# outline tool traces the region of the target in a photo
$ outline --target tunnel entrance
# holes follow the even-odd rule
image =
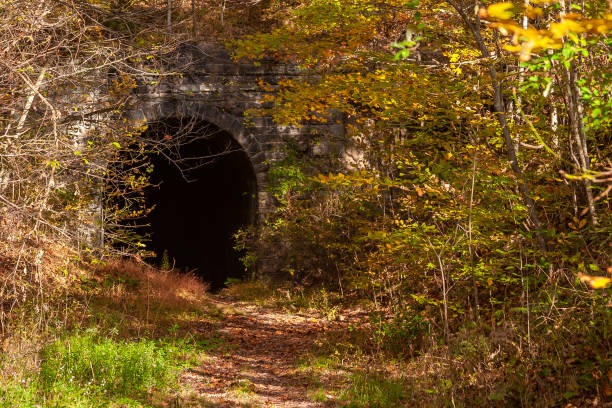
[[[210,284],[213,291],[223,287],[228,278],[243,278],[245,269],[240,260],[241,254],[234,250],[234,234],[241,228],[254,222],[256,215],[256,178],[248,155],[230,134],[209,123],[200,121],[168,120],[148,126],[145,136],[155,140],[164,140],[174,146],[166,153],[152,153],[149,157],[154,167],[151,177],[152,186],[145,191],[145,200],[148,208],[154,208],[145,218],[141,232],[151,236],[147,247],[156,253],[155,262],[160,266],[165,258],[170,265],[185,271],[192,271]]]

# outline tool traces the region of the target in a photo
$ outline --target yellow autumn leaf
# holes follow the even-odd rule
[[[612,31],[612,12],[606,16],[606,19],[595,19],[590,21],[586,23],[589,30],[599,34],[603,34]]]
[[[514,7],[512,3],[508,2],[499,3],[493,4],[488,7],[487,11],[489,17],[495,18],[503,20],[507,20],[512,18],[514,14],[513,9]]]
[[[533,41],[528,41],[530,42],[524,42],[519,55],[519,60],[525,62],[530,60],[531,58],[531,52],[535,47],[535,45]]]
[[[579,279],[584,283],[588,284],[591,288],[596,289],[601,289],[606,288],[612,284],[612,279],[607,277],[601,276],[590,276],[585,274],[579,273]]]
[[[449,59],[451,63],[454,63],[459,61],[460,59],[460,55],[456,53],[453,53],[450,57]]]
[[[553,37],[559,39],[565,36],[565,35],[568,31],[567,23],[566,25],[565,22],[558,23],[554,22],[553,21],[550,25],[550,31],[553,35]]]
[[[586,29],[581,23],[571,19],[565,19],[567,20],[563,20],[563,21],[566,25],[569,31],[576,33],[581,33],[587,30]]]
[[[605,277],[594,277],[590,282],[590,286],[595,289],[599,289],[606,288],[612,283],[612,279]]]
[[[521,51],[523,47],[520,45],[505,44],[503,47],[504,49],[510,52],[519,52]]]
[[[536,7],[531,6],[527,6],[525,10],[525,14],[528,18],[533,19],[540,17],[543,15],[543,9]]]

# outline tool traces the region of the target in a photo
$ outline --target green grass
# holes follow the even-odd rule
[[[173,364],[173,350],[150,340],[141,340],[134,342],[121,342],[89,335],[82,336],[76,335],[64,341],[57,341],[43,349],[40,374],[41,382],[45,388],[51,390],[59,385],[71,385],[110,395],[124,396],[144,394],[148,390],[154,387],[166,387],[170,381],[175,364]]]
[[[19,381],[9,380],[10,381],[0,382],[0,407],[5,408],[21,407],[25,408],[36,407],[38,399],[38,394],[37,383],[31,384]]]
[[[208,353],[226,346],[220,338],[211,335],[208,324],[225,316],[222,311],[211,305],[206,294],[207,285],[191,275],[168,271],[161,271],[127,262],[114,261],[98,269],[78,269],[73,282],[64,286],[51,286],[46,289],[48,315],[54,316],[41,327],[36,301],[26,300],[13,310],[16,318],[11,321],[10,334],[0,350],[0,408],[87,408],[102,407],[115,408],[174,407],[187,391],[187,387],[177,381],[181,369],[201,363],[208,357]],[[83,302],[83,293],[87,293],[87,301]]]
[[[234,383],[232,390],[235,394],[245,396],[250,395],[254,393],[254,386],[252,382],[250,380],[246,379],[239,379],[235,385]]]
[[[340,299],[340,295],[324,288],[308,289],[298,289],[290,284],[275,282],[249,281],[243,282],[233,282],[221,292],[240,301],[251,302],[263,307],[271,307],[280,309],[284,309],[287,313],[291,313],[299,311],[311,311],[315,310],[322,314],[327,320],[337,320],[341,311],[339,304]]]
[[[350,386],[342,393],[342,399],[348,401],[347,408],[396,408],[405,397],[404,392],[404,384],[399,381],[385,379],[377,375],[369,375],[362,373],[356,373],[350,379]]]
[[[14,380],[0,385],[0,408],[29,407],[87,408],[107,406],[142,407],[151,406],[151,396],[155,393],[166,393],[176,381],[178,372],[185,364],[185,358],[191,346],[174,343],[148,340],[122,341],[99,337],[91,333],[73,335],[45,346],[41,352],[41,361],[39,373],[29,379]]]
[[[327,397],[328,392],[325,388],[321,387],[316,389],[309,392],[309,398],[313,401],[317,402],[324,403],[328,401],[328,395]]]

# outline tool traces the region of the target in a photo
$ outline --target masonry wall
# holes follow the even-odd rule
[[[283,154],[282,144],[289,141],[299,144],[306,143],[315,136],[321,141],[313,153],[317,155],[324,155],[341,148],[344,135],[344,125],[331,120],[329,124],[305,124],[300,127],[277,125],[270,117],[250,118],[247,126],[245,122],[245,110],[261,107],[265,92],[259,85],[260,80],[274,87],[284,78],[300,78],[308,81],[308,75],[293,66],[270,61],[262,61],[256,65],[248,62],[234,62],[223,47],[205,44],[186,44],[169,58],[164,77],[160,82],[158,76],[144,76],[135,93],[137,103],[128,114],[131,118],[145,123],[159,121],[168,118],[192,118],[209,122],[230,133],[247,153],[251,161],[258,184],[258,204],[260,217],[274,208],[274,202],[265,190],[268,169],[271,163],[281,158]]]

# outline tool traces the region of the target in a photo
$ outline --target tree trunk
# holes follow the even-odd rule
[[[192,21],[192,30],[193,40],[195,41],[197,37],[197,27],[195,1],[196,0],[191,0]]]
[[[167,32],[170,33],[172,32],[172,0],[167,0]]]
[[[538,215],[534,200],[531,197],[530,190],[526,182],[525,176],[520,167],[518,160],[514,143],[510,133],[502,91],[502,85],[495,67],[492,63],[489,67],[489,72],[492,82],[494,93],[494,106],[498,122],[502,130],[507,149],[508,158],[512,169],[518,180],[518,187],[524,202],[528,210],[530,219],[536,230],[536,237],[539,248],[546,251],[546,244],[542,230],[542,224]],[[449,0],[449,4],[458,12],[472,33],[483,57],[487,60],[490,56],[480,32],[480,21],[477,16],[475,22],[471,20],[457,2],[453,0]]]
[[[573,158],[575,163],[583,174],[587,174],[590,170],[590,161],[586,136],[584,129],[583,118],[583,109],[580,91],[577,81],[576,64],[572,62],[569,68],[562,68],[565,75],[565,95],[564,100],[570,123],[571,134],[575,148],[573,151]],[[589,213],[592,225],[596,225],[597,221],[593,196],[591,188],[592,183],[590,179],[585,177],[582,181],[583,189],[584,187],[587,207],[583,214]]]

